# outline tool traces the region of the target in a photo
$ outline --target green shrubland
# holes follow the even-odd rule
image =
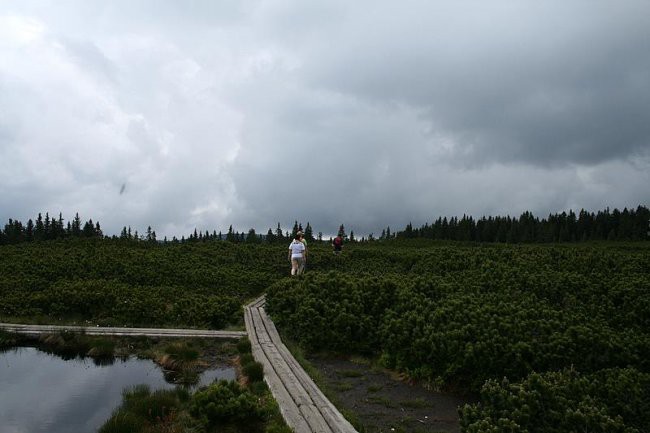
[[[472,432],[532,431],[539,432],[572,432],[581,421],[591,431],[647,431],[650,426],[645,415],[650,398],[646,391],[634,394],[634,398],[616,392],[616,383],[647,383],[650,366],[650,250],[646,244],[598,244],[539,246],[506,246],[459,244],[425,245],[420,242],[392,242],[392,248],[372,246],[352,250],[329,272],[310,274],[303,278],[276,282],[267,293],[267,308],[284,334],[311,351],[355,352],[378,357],[384,365],[441,388],[481,394],[481,403],[462,410],[463,431]],[[551,390],[536,403],[528,401],[538,397],[533,391],[523,398],[520,393],[542,381]],[[551,417],[542,410],[531,410],[530,404],[556,408],[573,422],[560,422],[561,416]]]
[[[222,328],[231,324],[242,325],[242,303],[261,294],[270,282],[279,280],[284,274],[286,252],[282,249],[265,245],[234,244],[229,242],[170,244],[165,245],[142,242],[125,242],[117,240],[67,240],[36,242],[2,246],[0,257],[0,319],[5,320],[32,322],[94,324],[105,326],[141,326]]]

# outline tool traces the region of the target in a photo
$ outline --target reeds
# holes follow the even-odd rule
[[[137,385],[124,391],[122,395],[122,406],[115,411],[111,417],[100,429],[98,433],[126,433],[149,432],[165,432],[170,433],[182,431],[180,425],[177,421],[177,416],[183,406],[190,398],[189,393],[181,388],[173,390],[157,390],[152,392],[147,385]]]

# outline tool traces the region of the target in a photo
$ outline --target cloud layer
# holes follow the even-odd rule
[[[377,232],[387,225],[421,224],[440,215],[518,213],[528,209],[540,215],[567,209],[634,206],[649,203],[650,163],[650,4],[633,0],[617,5],[605,1],[527,2],[395,2],[204,1],[176,2],[12,2],[0,1],[0,218],[27,219],[42,211],[99,219],[108,233],[116,233],[125,224],[142,230],[151,224],[161,235],[178,236],[194,230],[266,228],[309,221],[317,232],[332,233],[341,222],[361,234]]]

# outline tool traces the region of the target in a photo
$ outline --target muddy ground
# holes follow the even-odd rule
[[[367,433],[391,432],[406,433],[460,432],[458,417],[458,407],[472,401],[471,399],[428,390],[417,384],[410,384],[395,374],[372,365],[368,361],[356,358],[335,357],[330,355],[311,355],[307,359],[319,372],[326,387],[339,409],[346,413],[352,413],[360,432]]]

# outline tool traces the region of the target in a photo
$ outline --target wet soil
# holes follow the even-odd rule
[[[417,384],[408,383],[397,375],[372,365],[364,359],[336,357],[331,355],[311,355],[307,359],[318,371],[329,394],[339,409],[345,414],[350,413],[356,418],[353,422],[359,431],[364,433],[395,432],[409,433],[460,432],[458,416],[458,407],[472,401],[472,399],[429,390]]]

